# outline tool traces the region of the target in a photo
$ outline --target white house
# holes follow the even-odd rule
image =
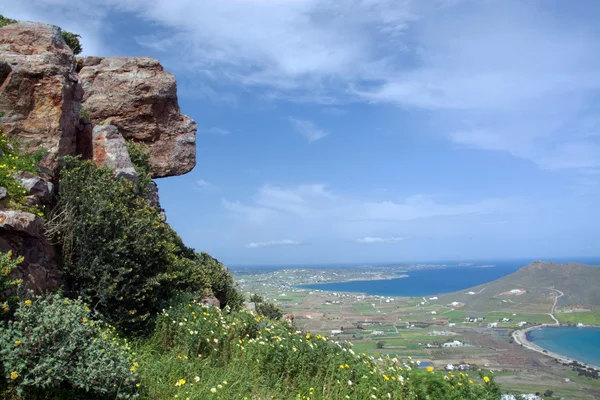
[[[496,322],[492,322],[494,323],[489,323],[488,326],[488,328],[496,328],[498,327],[498,323]]]
[[[438,313],[435,311],[431,311],[431,314],[435,314],[434,315]]]
[[[465,344],[457,340],[453,340],[455,341],[447,342],[442,344],[442,347],[448,348],[453,347],[461,347]]]
[[[451,327],[455,327],[456,324],[454,323],[449,323],[448,326]]]
[[[519,326],[517,327],[522,327],[526,325],[527,323],[526,321],[522,321],[517,324]]]
[[[445,368],[446,371],[453,371],[454,369],[454,368],[453,364],[447,364],[447,366]]]
[[[344,331],[340,330],[331,330],[331,335],[333,336],[339,334],[340,334]]]

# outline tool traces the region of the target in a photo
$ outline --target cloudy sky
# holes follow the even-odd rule
[[[600,26],[600,2],[593,0],[478,0],[22,0],[3,4],[1,13],[13,18],[48,22],[81,34],[85,55],[145,55],[157,58],[177,77],[181,109],[198,122],[198,165],[189,175],[159,180],[161,200],[170,221],[190,246],[204,250],[228,264],[285,264],[529,257],[542,259],[600,255]]]

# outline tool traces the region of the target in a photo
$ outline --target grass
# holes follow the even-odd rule
[[[578,312],[574,313],[558,313],[554,314],[557,319],[562,323],[569,323],[574,324],[581,323],[585,325],[600,325],[600,313],[592,312]]]
[[[376,350],[375,340],[354,346],[341,344],[322,336],[298,331],[284,323],[262,319],[246,310],[235,313],[222,312],[216,308],[208,308],[192,302],[167,310],[159,319],[155,333],[150,339],[139,342],[136,349],[143,397],[166,399],[317,399],[322,400],[386,398],[397,399],[437,398],[452,399],[497,399],[499,390],[492,380],[488,384],[480,378],[472,377],[472,384],[465,377],[445,376],[441,373],[418,370],[409,362],[403,366],[395,359],[379,359],[359,354],[365,352],[394,353],[392,349]]]

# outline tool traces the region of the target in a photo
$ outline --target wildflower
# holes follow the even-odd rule
[[[12,380],[16,380],[19,376],[18,372],[14,371],[12,373],[11,371],[10,377]]]
[[[426,368],[427,372],[431,372],[435,369],[431,366],[427,366]]]
[[[352,386],[353,382],[350,380],[348,380],[347,384],[349,385],[347,386]]]
[[[32,301],[29,299],[25,301],[25,305],[28,307],[30,307],[32,305]]]
[[[82,317],[82,322],[85,323],[89,322],[88,321],[88,319],[84,317],[83,319]]]
[[[217,391],[218,390],[214,387],[210,389],[211,393],[216,393]]]
[[[20,340],[16,340],[15,343],[16,345],[20,345],[22,342]]]
[[[227,385],[227,381],[225,379],[222,383],[223,385]]]
[[[195,382],[199,382],[200,379],[199,376],[195,376],[194,379]]]
[[[488,378],[490,377],[484,376],[483,380],[487,383],[489,383],[490,379]]]

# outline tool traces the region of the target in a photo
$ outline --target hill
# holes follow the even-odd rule
[[[480,311],[503,310],[507,311],[516,310],[535,313],[540,312],[600,311],[600,293],[597,289],[600,282],[600,267],[576,263],[559,264],[552,262],[535,261],[513,273],[497,280],[462,291],[439,296],[441,300],[460,303],[459,308],[466,310]]]

